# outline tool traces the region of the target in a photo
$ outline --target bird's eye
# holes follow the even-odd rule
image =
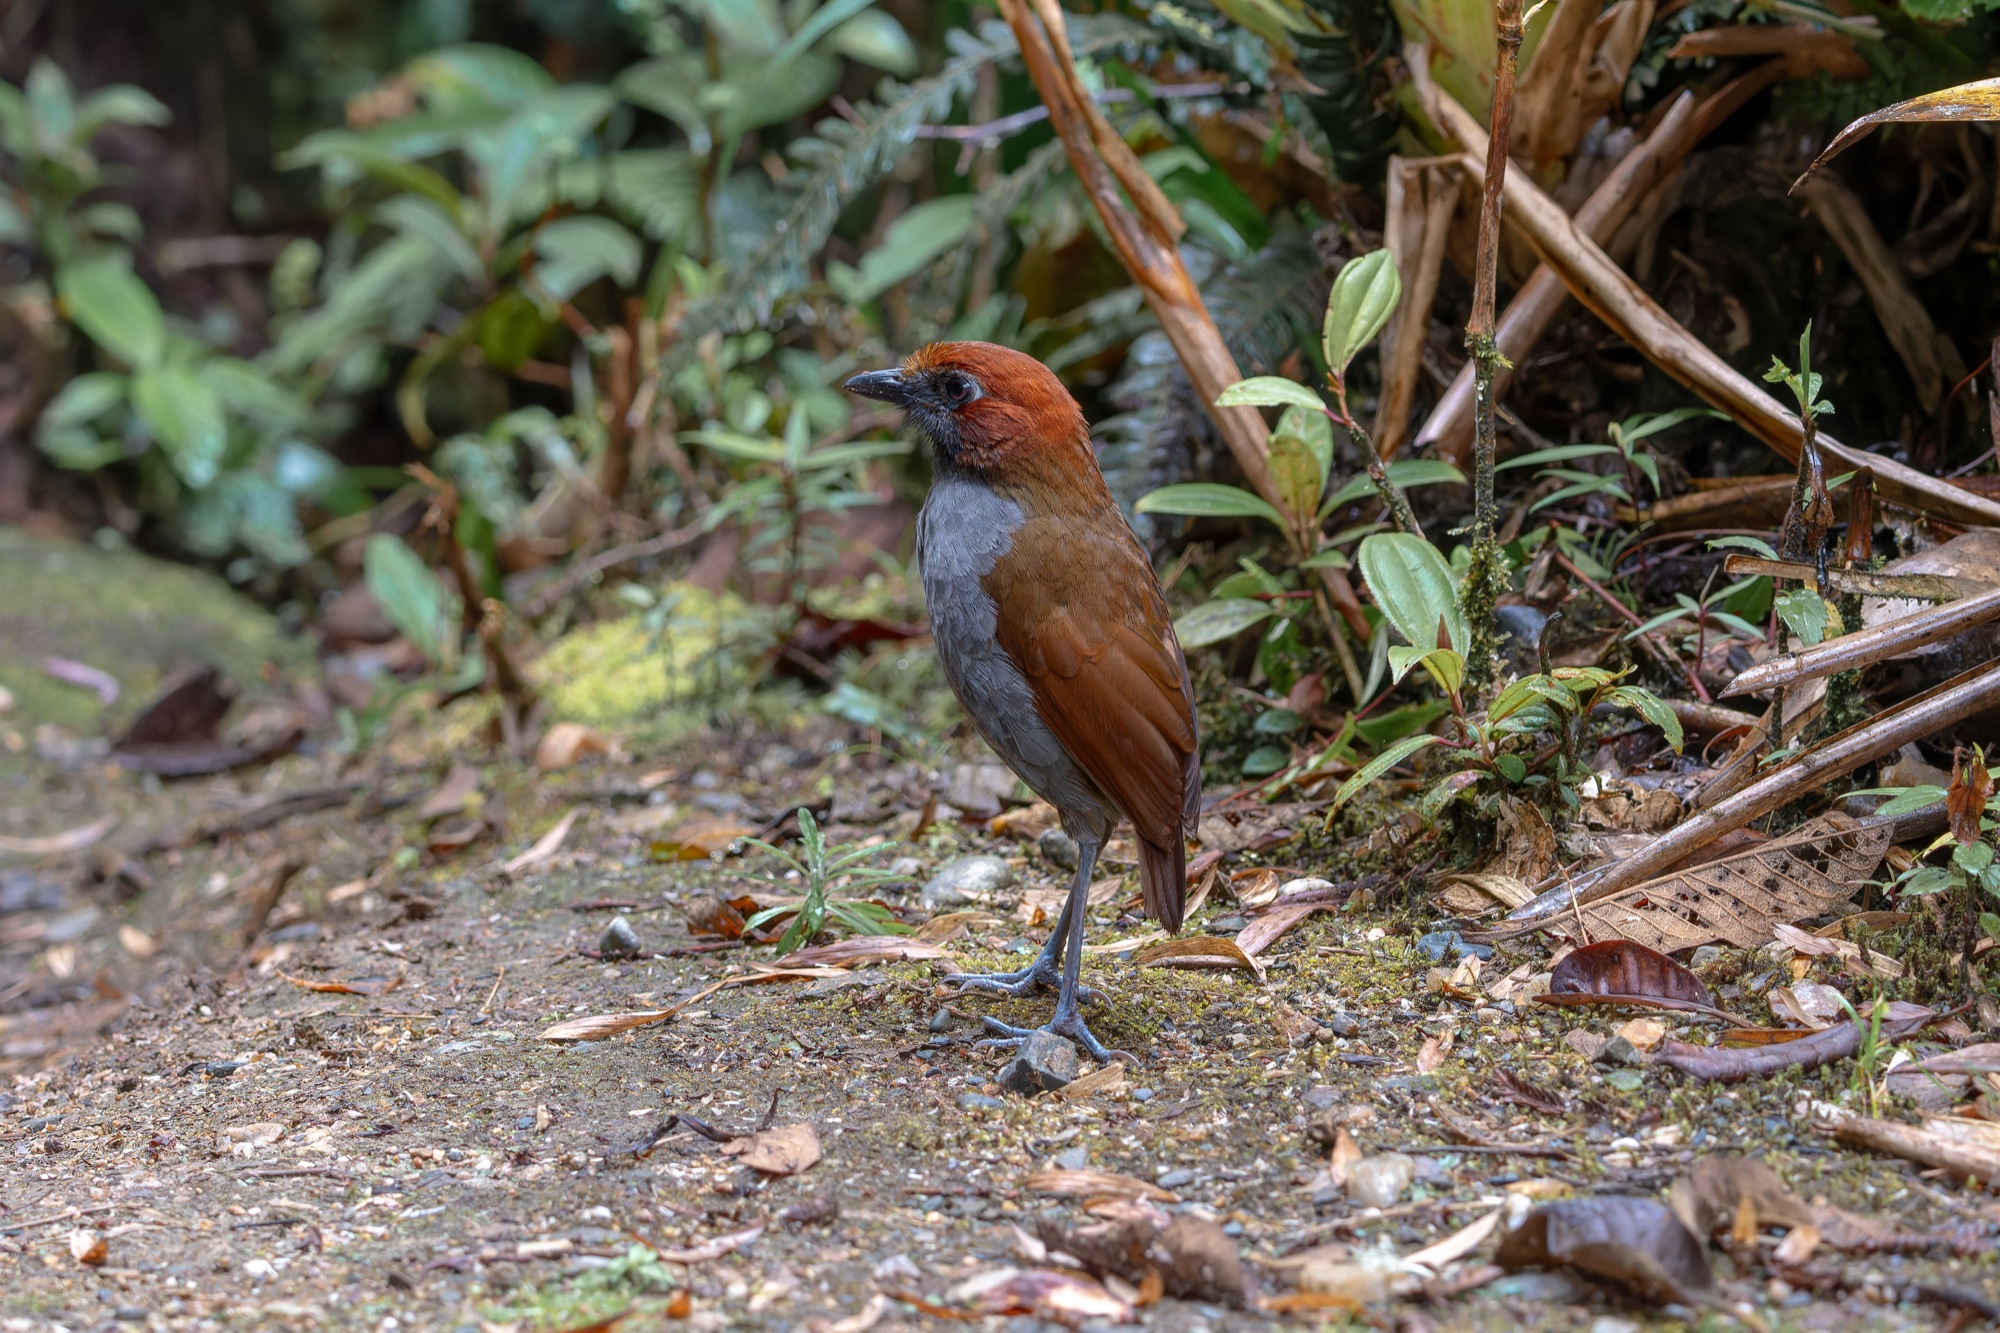
[[[943,377],[940,384],[941,393],[947,405],[954,410],[962,408],[982,396],[979,387],[970,377],[958,372],[951,372]]]

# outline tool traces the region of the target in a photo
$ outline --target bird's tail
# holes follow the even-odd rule
[[[1171,933],[1178,933],[1182,926],[1186,892],[1185,843],[1176,835],[1167,845],[1160,845],[1138,838],[1140,874],[1145,912]]]

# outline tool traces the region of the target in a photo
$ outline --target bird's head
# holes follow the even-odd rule
[[[930,442],[939,467],[1004,477],[1011,473],[1028,475],[1081,463],[1096,473],[1083,411],[1051,370],[1030,356],[998,345],[978,342],[934,343],[916,352],[899,368],[862,373],[845,381],[848,391],[904,407],[913,426]]]

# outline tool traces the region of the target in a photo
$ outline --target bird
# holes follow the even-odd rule
[[[1127,820],[1134,829],[1144,910],[1170,933],[1179,933],[1185,908],[1187,839],[1194,834],[1201,798],[1199,735],[1191,678],[1152,562],[1110,493],[1097,463],[1083,410],[1051,370],[1023,352],[983,342],[941,342],[919,349],[898,367],[854,375],[845,389],[899,407],[932,456],[934,477],[917,521],[916,552],[938,659],[952,691],[987,744],[1055,812],[1079,853],[1070,893],[1046,945],[1032,964],[1014,973],[960,976],[960,994],[976,991],[1022,997],[1053,983],[1059,993],[1047,1030],[1075,1042],[1101,1064],[1137,1058],[1105,1047],[1087,1027],[1079,1006],[1098,997],[1080,985],[1084,922],[1095,864],[1115,825]],[[987,1016],[988,1045],[1017,1046],[1033,1032]]]

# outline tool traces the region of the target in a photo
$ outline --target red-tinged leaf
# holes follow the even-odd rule
[[[1994,792],[1994,781],[1989,775],[1981,752],[1974,748],[1967,759],[1963,752],[1955,759],[1953,780],[1946,796],[1946,807],[1950,831],[1957,842],[1963,845],[1970,845],[1981,840],[1981,818]]]
[[[1329,902],[1310,902],[1295,904],[1280,904],[1253,920],[1237,934],[1235,942],[1245,955],[1254,958],[1287,933],[1308,916],[1316,912],[1335,910],[1336,904]]]
[[[1591,996],[1628,1002],[1634,999],[1679,1001],[1713,1008],[1713,999],[1707,987],[1691,971],[1664,954],[1633,941],[1620,939],[1597,942],[1572,951],[1552,968],[1549,993]]]
[[[788,955],[785,961],[788,965],[849,967],[869,963],[918,960],[946,957],[948,952],[937,944],[920,941],[911,936],[856,936],[802,949]]]
[[[1612,1196],[1561,1201],[1540,1206],[1502,1240],[1494,1259],[1504,1269],[1568,1266],[1591,1277],[1612,1283],[1655,1305],[1676,1303],[1699,1307],[1715,1304],[1718,1298],[1714,1277],[1700,1242],[1667,1206],[1649,1197]]]
[[[281,976],[290,983],[302,989],[314,992],[368,996],[381,995],[395,990],[403,981],[402,973],[392,977],[366,977],[349,982],[337,981],[315,981],[280,972]]]
[[[722,1152],[761,1173],[776,1176],[794,1175],[818,1163],[822,1157],[821,1143],[814,1127],[806,1122],[758,1132],[722,1145]]]

